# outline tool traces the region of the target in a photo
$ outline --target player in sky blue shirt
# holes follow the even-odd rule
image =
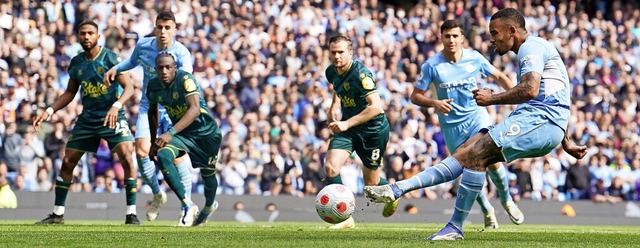
[[[443,183],[462,175],[457,198],[469,202],[463,205],[472,205],[482,188],[486,179],[485,170],[488,165],[503,161],[510,162],[519,158],[528,158],[546,155],[561,144],[566,152],[580,160],[586,153],[586,147],[573,145],[568,139],[566,133],[569,115],[569,81],[565,67],[556,49],[546,40],[530,36],[526,30],[524,16],[517,10],[510,7],[497,11],[491,18],[490,27],[491,41],[499,55],[503,55],[511,51],[516,52],[519,66],[519,84],[505,92],[495,94],[489,89],[473,89],[474,98],[479,106],[503,104],[519,104],[509,116],[496,125],[482,130],[464,143],[449,157],[432,167],[404,181],[422,181],[418,183],[409,183],[401,181],[394,184],[383,186],[366,186],[365,191],[368,198],[375,202],[385,202],[394,201],[403,194],[420,187],[403,188],[407,185],[427,187]],[[461,222],[468,216],[468,212],[462,211],[462,218],[454,218],[439,232],[429,237],[430,240],[459,240],[464,239]]]
[[[511,89],[513,85],[508,77],[495,68],[488,60],[475,50],[462,48],[465,39],[462,33],[463,28],[462,23],[456,20],[447,20],[441,26],[441,40],[445,48],[430,58],[422,65],[420,74],[411,98],[412,102],[423,107],[433,107],[437,109],[440,124],[446,144],[450,153],[454,153],[463,143],[479,132],[483,128],[488,128],[491,124],[490,117],[486,109],[477,105],[474,99],[472,90],[476,89],[480,83],[480,76],[492,76],[505,89]],[[499,162],[490,166],[490,176],[496,187],[500,196],[502,204],[515,224],[521,224],[524,220],[523,215],[510,196],[506,169]],[[498,228],[498,224],[494,209],[485,194],[482,190],[477,200],[484,214],[485,228]],[[462,216],[461,211],[468,211],[473,203],[458,198],[453,218],[460,221]],[[437,99],[426,98],[425,94],[432,84]],[[400,185],[400,187],[419,187],[419,185]]]
[[[170,12],[162,12],[157,15],[154,31],[155,37],[147,37],[139,40],[130,58],[127,59],[117,65],[106,73],[104,78],[107,85],[112,81],[114,76],[121,72],[130,70],[139,65],[143,68],[144,74],[142,88],[143,93],[139,108],[138,118],[136,125],[135,144],[139,170],[144,182],[151,187],[154,197],[150,207],[147,213],[147,219],[151,221],[155,220],[159,213],[159,209],[166,201],[166,194],[160,190],[155,165],[149,158],[150,140],[150,134],[148,117],[149,102],[146,95],[147,86],[149,81],[157,77],[155,70],[155,59],[158,54],[166,52],[175,56],[178,68],[191,73],[193,69],[190,53],[186,47],[175,40],[176,24],[174,15]],[[176,160],[177,167],[188,198],[190,198],[191,188],[192,184],[190,171],[191,165],[190,159],[182,157]]]

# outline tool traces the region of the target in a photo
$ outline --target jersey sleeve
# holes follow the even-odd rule
[[[333,77],[331,76],[332,70],[332,66],[330,66],[325,69],[325,77],[329,83],[329,84],[333,84],[332,80],[329,78]]]
[[[545,51],[545,47],[538,47],[534,45],[537,43],[528,42],[524,42],[521,46],[518,53],[517,58],[519,66],[520,76],[524,75],[529,72],[536,72],[542,75],[545,64],[543,54],[542,56],[541,51]]]
[[[78,74],[81,69],[80,64],[79,56],[84,56],[83,54],[79,54],[71,60],[67,69],[68,74],[71,79],[78,79]]]
[[[140,47],[142,41],[139,41],[136,45],[136,46],[130,57],[118,63],[115,67],[116,68],[118,73],[122,73],[121,72],[130,70],[136,67],[138,65],[134,62],[138,60]]]
[[[191,55],[187,48],[181,45],[179,50],[178,48],[177,55],[177,60],[178,68],[189,73],[193,73],[193,64],[191,59]]]
[[[185,73],[182,80],[182,87],[185,93],[185,98],[191,95],[196,94],[200,94],[198,88],[199,87],[196,81],[194,76],[190,73]]]
[[[486,77],[492,75],[496,69],[488,60],[477,51],[473,50],[474,57],[475,57],[480,67],[480,73],[482,73],[484,77]]]
[[[429,63],[425,62],[421,67],[421,71],[419,75],[418,76],[417,81],[415,85],[415,87],[423,91],[428,89],[430,84],[432,81],[433,75],[431,71],[432,67]]]
[[[371,71],[370,71],[363,66],[362,67],[358,72],[358,76],[360,80],[360,84],[359,84],[362,88],[364,96],[368,96],[370,94],[377,92],[376,84],[374,80],[374,77]]]

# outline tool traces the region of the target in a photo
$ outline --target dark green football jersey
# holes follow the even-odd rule
[[[334,65],[330,65],[326,70],[325,73],[327,79],[332,85],[341,102],[342,120],[346,120],[356,115],[365,109],[369,105],[366,98],[369,94],[377,93],[377,89],[373,79],[373,75],[360,61],[353,61],[349,69],[341,75],[338,74]],[[375,118],[363,124],[367,124],[378,118]]]
[[[89,59],[85,56],[85,52],[80,53],[71,60],[68,71],[70,77],[78,82],[80,86],[83,106],[83,111],[78,119],[89,122],[98,122],[102,123],[106,114],[116,100],[120,99],[123,89],[116,81],[109,88],[103,83],[104,73],[121,61],[120,57],[112,51],[106,48],[102,48],[95,59]],[[124,109],[119,110],[119,117],[124,118]]]
[[[171,120],[175,125],[184,115],[187,111],[188,107],[186,101],[186,97],[195,94],[199,94],[200,110],[200,114],[191,125],[178,134],[193,138],[202,137],[207,137],[218,129],[217,123],[207,107],[200,87],[193,75],[185,71],[178,69],[175,77],[173,81],[170,85],[164,85],[157,77],[151,80],[147,88],[147,96],[151,104],[161,104],[166,110]]]

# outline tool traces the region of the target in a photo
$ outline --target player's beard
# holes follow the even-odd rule
[[[89,43],[87,46],[85,42],[82,42],[81,45],[84,51],[89,51],[96,47],[97,43],[98,42],[93,42],[89,41]]]

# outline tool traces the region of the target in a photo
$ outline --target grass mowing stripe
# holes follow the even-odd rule
[[[51,226],[39,226],[23,221],[0,221],[0,246],[19,247],[150,247],[210,247],[214,246],[227,247],[255,247],[259,248],[278,247],[363,247],[413,247],[434,244],[441,246],[472,247],[565,247],[637,247],[640,242],[640,226],[592,226],[504,225],[502,229],[483,231],[481,225],[469,225],[465,227],[465,240],[454,242],[427,242],[426,237],[439,230],[442,225],[428,224],[400,224],[358,223],[356,229],[346,230],[329,230],[324,223],[254,223],[212,222],[203,227],[186,228],[174,227],[174,222],[158,222],[146,223],[142,226],[125,226],[118,222],[78,221],[68,221],[65,225]]]

